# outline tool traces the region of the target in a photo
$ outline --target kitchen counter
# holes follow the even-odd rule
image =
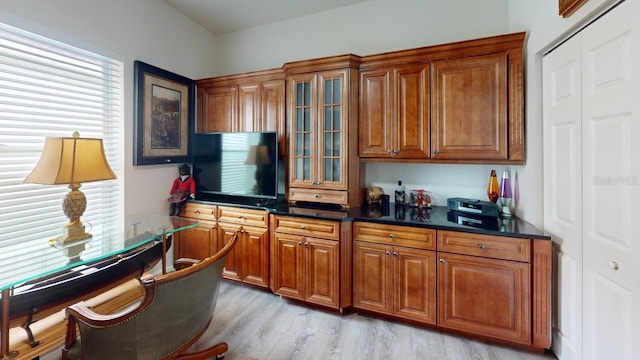
[[[334,210],[320,207],[303,207],[291,205],[284,202],[263,206],[256,205],[255,200],[244,202],[239,201],[229,202],[223,202],[191,200],[193,202],[225,206],[236,206],[257,209],[264,209],[273,214],[295,216],[328,220],[353,221],[364,221],[397,225],[423,227],[441,230],[449,230],[491,235],[536,239],[551,240],[550,236],[539,230],[529,223],[521,219],[504,219],[492,217],[481,217],[464,213],[451,211],[445,206],[436,206],[426,209],[420,209],[410,206],[391,203],[388,211],[384,211],[381,207],[377,205],[355,208]]]

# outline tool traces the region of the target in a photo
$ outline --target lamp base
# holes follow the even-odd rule
[[[85,250],[85,244],[92,240],[92,235],[85,232],[85,227],[79,220],[66,225],[63,230],[63,234],[53,239],[53,246],[63,250],[64,255],[70,258],[78,257],[81,252]]]

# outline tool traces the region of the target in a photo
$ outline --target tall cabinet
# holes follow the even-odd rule
[[[305,201],[337,204],[344,207],[360,206],[362,201],[357,146],[357,139],[350,134],[357,134],[358,129],[357,104],[358,82],[360,58],[354,55],[341,56],[290,63],[284,65],[288,85],[287,92],[289,128],[289,176],[288,201]]]
[[[557,245],[557,309],[554,330],[553,350],[559,359],[640,359],[640,262],[640,243],[635,226],[640,213],[637,205],[640,200],[640,163],[636,157],[640,152],[640,106],[638,100],[640,93],[640,26],[633,15],[640,13],[640,4],[636,1],[625,1],[545,56],[543,60],[544,202],[544,227]]]

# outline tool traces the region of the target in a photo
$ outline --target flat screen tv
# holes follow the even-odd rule
[[[205,200],[214,199],[218,196],[232,196],[264,199],[265,200],[276,199],[278,195],[278,142],[277,132],[267,132],[204,133],[194,134],[192,145],[193,176],[196,182],[196,198]]]

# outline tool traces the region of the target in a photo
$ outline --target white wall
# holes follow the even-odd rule
[[[124,122],[123,141],[125,149],[123,161],[125,174],[118,174],[124,188],[125,216],[133,216],[146,213],[168,214],[167,198],[172,182],[178,175],[177,165],[158,165],[134,167],[132,163],[133,153],[133,60],[139,60],[187,77],[195,79],[212,76],[215,68],[214,36],[179,13],[162,1],[152,0],[54,0],[2,0],[0,4],[0,21],[83,48],[124,61]]]

